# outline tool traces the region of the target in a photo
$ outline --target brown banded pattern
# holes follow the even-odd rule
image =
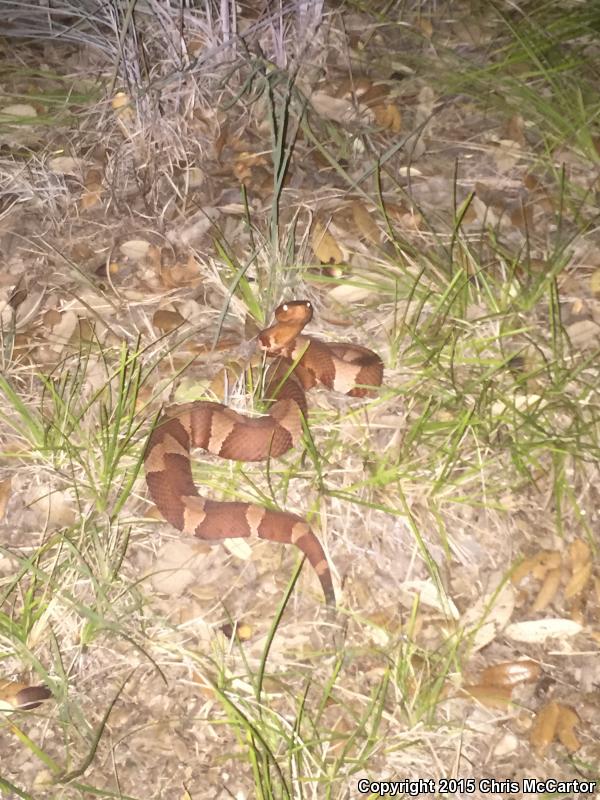
[[[307,301],[289,301],[276,308],[274,324],[260,333],[258,339],[260,346],[274,361],[267,377],[264,399],[273,401],[267,414],[261,418],[248,417],[218,403],[201,401],[168,408],[159,419],[149,437],[144,457],[147,482],[152,499],[165,519],[180,530],[209,541],[240,537],[257,537],[274,542],[295,545],[304,553],[319,579],[328,605],[335,607],[335,595],[330,567],[321,544],[308,524],[298,515],[237,501],[220,502],[199,496],[192,477],[190,452],[195,446],[220,457],[244,461],[262,461],[280,456],[298,443],[302,434],[302,418],[308,416],[305,391],[318,384],[352,396],[363,397],[383,381],[383,365],[378,355],[364,347],[340,343],[330,344],[300,333],[313,316],[312,305]]]

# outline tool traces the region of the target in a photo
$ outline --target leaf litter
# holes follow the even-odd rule
[[[75,692],[80,716],[94,731],[133,662],[137,670],[108,718],[115,747],[103,736],[84,775],[88,784],[114,790],[106,765],[117,771],[119,790],[146,797],[192,796],[253,796],[253,775],[239,739],[241,716],[225,718],[218,697],[251,713],[267,628],[294,559],[276,548],[217,548],[182,540],[152,516],[139,475],[123,508],[113,516],[116,490],[100,497],[91,490],[99,460],[86,476],[72,467],[81,449],[93,450],[119,414],[105,378],[97,379],[107,352],[123,344],[155,366],[132,406],[150,421],[162,402],[188,395],[194,385],[238,405],[248,387],[246,331],[260,329],[275,300],[308,292],[318,305],[321,335],[344,339],[333,326],[350,321],[349,334],[385,355],[388,393],[362,413],[341,399],[316,397],[311,431],[327,448],[316,485],[305,478],[312,462],[293,456],[262,482],[256,475],[241,485],[242,468],[203,459],[194,474],[210,493],[275,500],[310,517],[329,550],[348,618],[347,664],[316,717],[323,745],[300,766],[305,796],[320,797],[325,774],[340,798],[354,782],[357,762],[367,774],[449,775],[459,762],[461,775],[579,775],[567,756],[591,760],[599,722],[590,712],[598,679],[598,499],[589,437],[558,398],[586,387],[572,404],[596,405],[599,314],[594,179],[589,163],[566,143],[541,146],[542,133],[523,112],[499,110],[449,86],[440,74],[459,62],[478,74],[502,21],[486,8],[378,20],[358,8],[325,15],[312,42],[286,38],[269,13],[240,5],[238,22],[255,47],[250,52],[200,16],[189,16],[182,70],[160,36],[181,36],[177,20],[146,29],[144,59],[127,61],[114,74],[108,35],[97,44],[10,40],[25,62],[44,63],[39,76],[12,75],[13,96],[50,92],[47,71],[101,78],[103,99],[71,110],[81,124],[39,127],[49,104],[2,102],[7,130],[1,136],[3,274],[3,371],[31,409],[43,408],[40,424],[2,427],[4,495],[2,582],[12,614],[26,621],[26,599],[39,590],[42,613],[31,652],[18,647],[27,630],[2,652],[7,672],[25,686],[35,664],[47,666],[50,685]],[[315,587],[304,573],[269,654],[271,721],[292,719],[298,687],[322,650]],[[75,729],[62,736],[56,713],[48,705],[24,720],[56,764],[85,763],[87,747]],[[9,779],[43,796],[57,796],[44,782],[60,778],[5,728],[0,733]],[[446,299],[463,288],[447,272],[446,256],[470,284],[495,302],[461,310]],[[491,431],[483,414],[453,441],[458,413],[479,414],[482,385],[490,395]],[[291,113],[284,125],[268,104],[297,67],[297,80],[284,98]],[[277,159],[277,136],[290,124],[299,130],[285,171]],[[16,564],[43,552],[42,573],[20,572],[21,593],[10,592]],[[538,443],[551,440],[574,442],[588,458],[579,463]],[[149,53],[161,99],[154,105],[139,69]],[[530,456],[506,438],[509,424],[522,432],[531,418]],[[529,298],[552,276],[544,313]],[[327,651],[312,680],[322,687],[334,654]],[[67,676],[53,646],[54,629],[73,669]],[[495,298],[528,298],[532,315]],[[67,380],[87,360],[89,372],[76,379],[66,403]],[[361,716],[370,709],[380,726],[373,738]],[[10,297],[23,278],[27,295],[16,309]],[[328,414],[337,418],[341,435],[327,440]],[[139,432],[126,469],[131,471],[144,443]],[[515,467],[515,478],[502,485],[495,473]],[[128,763],[149,764],[143,779]],[[424,747],[424,721],[434,731]],[[547,383],[543,363],[557,372]],[[74,402],[94,397],[89,409]]]

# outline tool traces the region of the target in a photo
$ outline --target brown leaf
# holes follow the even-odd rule
[[[242,184],[253,180],[253,176],[256,170],[260,167],[267,167],[268,163],[266,157],[261,153],[256,153],[249,151],[242,151],[237,156],[233,168],[233,172],[236,177]]]
[[[366,105],[370,108],[377,105],[381,105],[383,100],[389,95],[389,88],[387,85],[379,83],[380,84],[372,84],[371,87],[360,96],[360,102]]]
[[[0,109],[0,118],[2,118],[2,122],[10,122],[12,117],[35,117],[38,115],[34,106],[29,104],[22,103],[18,103],[5,106]]]
[[[512,686],[487,685],[477,684],[463,687],[461,694],[465,694],[478,701],[487,707],[506,710],[511,701]]]
[[[583,319],[574,322],[566,327],[566,331],[573,347],[579,349],[589,349],[596,348],[600,339],[600,326],[594,320]]]
[[[527,659],[526,660],[502,662],[488,667],[483,670],[481,674],[480,681],[482,685],[505,686],[513,687],[522,683],[535,683],[539,678],[541,671],[540,665],[534,661]]]
[[[163,250],[158,246],[151,243],[146,254],[146,263],[153,268],[156,274],[159,275],[163,264]]]
[[[558,703],[554,702],[550,702],[537,713],[530,735],[530,743],[539,755],[543,755],[546,750],[555,738],[560,714],[560,707]]]
[[[581,539],[578,538],[573,541],[569,547],[569,557],[574,570],[590,562],[591,558],[591,551],[589,545]]]
[[[254,633],[252,626],[246,623],[242,623],[237,626],[237,634],[238,638],[242,641],[247,641],[251,639]]]
[[[202,276],[200,265],[196,260],[193,254],[190,253],[186,262],[178,262],[174,264],[164,265],[160,266],[160,277],[165,286],[169,288],[177,288],[185,286],[196,286],[201,282]]]
[[[43,326],[44,327],[51,330],[57,325],[61,322],[62,316],[61,312],[55,309],[48,309],[44,314],[42,318]]]
[[[433,30],[433,26],[431,20],[425,17],[419,17],[415,25],[425,38],[430,39],[432,38]]]
[[[153,326],[163,333],[168,333],[174,330],[186,321],[179,312],[166,309],[160,309],[153,315]]]
[[[86,175],[84,183],[84,190],[79,201],[80,206],[82,210],[87,210],[99,204],[102,198],[103,191],[102,184],[102,172],[97,169],[90,169]]]
[[[192,682],[198,686],[200,694],[209,700],[214,700],[216,695],[214,687],[209,683],[204,675],[194,671],[191,676]]]
[[[325,118],[330,119],[339,123],[346,124],[355,120],[357,116],[356,108],[351,100],[343,98],[338,98],[321,91],[316,91],[310,96],[310,101],[316,113]]]
[[[505,128],[505,138],[512,140],[522,146],[525,146],[524,127],[524,118],[519,114],[514,114],[508,121]]]
[[[402,129],[402,117],[400,112],[396,105],[390,103],[374,106],[373,111],[376,123],[386,130],[390,130],[394,133],[399,133]]]
[[[593,273],[590,278],[590,288],[592,293],[596,298],[600,297],[600,269],[596,269]]]
[[[320,222],[316,221],[313,228],[311,244],[314,253],[321,263],[326,264],[332,264],[339,263],[343,260],[343,256],[342,252],[333,236],[324,228]]]
[[[51,696],[51,692],[45,686],[31,686],[27,684],[11,681],[0,681],[0,707],[5,704],[14,709],[25,710],[30,710],[40,706],[42,702]]]
[[[522,230],[532,231],[534,226],[533,211],[533,206],[530,204],[522,204],[511,212],[510,217],[511,223],[516,227]]]
[[[533,575],[535,578],[540,580],[544,578],[548,571],[555,569],[561,566],[562,558],[560,551],[552,551],[542,550],[534,556],[534,562]]]
[[[7,505],[11,495],[11,491],[12,477],[10,477],[0,481],[0,521],[4,518],[6,511]]]
[[[124,256],[132,261],[140,262],[147,258],[149,252],[152,245],[147,239],[131,239],[120,243],[119,250]]]
[[[580,721],[578,715],[570,707],[559,705],[560,711],[557,726],[557,734],[560,741],[567,750],[571,753],[575,752],[582,746],[574,733],[574,728]]]
[[[125,92],[117,92],[112,99],[111,104],[123,132],[127,134],[129,133],[129,127],[135,118],[133,107],[132,107],[130,98]]]
[[[591,577],[593,565],[591,559],[589,562],[580,566],[575,570],[573,572],[564,590],[564,598],[569,599],[581,593],[588,583]]]
[[[561,563],[561,554],[557,551],[549,551],[543,550],[532,556],[527,558],[516,567],[511,576],[511,580],[514,585],[518,585],[526,577],[531,574],[538,580],[542,580],[545,576],[548,570],[558,568]]]
[[[528,190],[532,192],[538,189],[542,189],[543,185],[539,179],[532,173],[527,173],[524,177],[523,182],[525,186]]]
[[[359,102],[365,102],[365,99],[373,89],[373,84],[370,78],[366,76],[354,76],[351,78],[344,79],[339,85],[335,94],[337,98]]]
[[[360,234],[367,240],[374,244],[379,244],[381,237],[379,228],[366,208],[363,203],[358,200],[354,200],[352,204],[352,216],[355,224]]]
[[[532,605],[531,611],[536,612],[544,610],[554,599],[559,589],[561,578],[561,569],[557,568],[548,571],[543,584],[537,596]]]

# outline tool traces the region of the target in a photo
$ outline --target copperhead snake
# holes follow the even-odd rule
[[[193,446],[223,458],[244,461],[261,461],[280,456],[297,444],[302,435],[302,418],[307,416],[306,390],[318,385],[355,397],[365,397],[383,381],[383,364],[378,355],[364,346],[342,343],[328,343],[301,333],[304,327],[313,317],[313,307],[309,301],[296,300],[284,303],[275,310],[275,323],[258,334],[258,346],[274,360],[268,370],[263,399],[273,401],[266,415],[257,418],[245,416],[217,402],[200,401],[168,407],[160,416],[149,437],[144,456],[146,478],[151,497],[163,517],[181,531],[212,542],[232,537],[255,537],[285,544],[294,544],[303,552],[318,576],[328,605],[335,608],[335,595],[330,567],[320,542],[306,522],[300,516],[284,511],[278,511],[245,502],[220,502],[198,496],[192,474],[190,452]]]

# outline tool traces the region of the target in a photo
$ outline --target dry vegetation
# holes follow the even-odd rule
[[[585,2],[272,2],[140,3],[60,0],[53,4],[4,2],[0,9],[1,352],[0,461],[0,703],[0,789],[6,798],[356,798],[359,779],[461,778],[599,780],[600,658],[599,462],[600,236],[598,229],[600,13]],[[268,503],[305,515],[323,541],[335,572],[341,630],[333,637],[315,577],[290,548],[207,544],[183,538],[152,512],[141,467],[144,442],[162,404],[211,397],[250,409],[258,370],[252,340],[282,299],[309,298],[317,309],[311,331],[326,339],[363,343],[382,354],[386,384],[367,402],[313,391],[306,447],[263,469],[198,456],[194,474],[208,496]],[[52,698],[29,710],[26,686],[46,686]]]

